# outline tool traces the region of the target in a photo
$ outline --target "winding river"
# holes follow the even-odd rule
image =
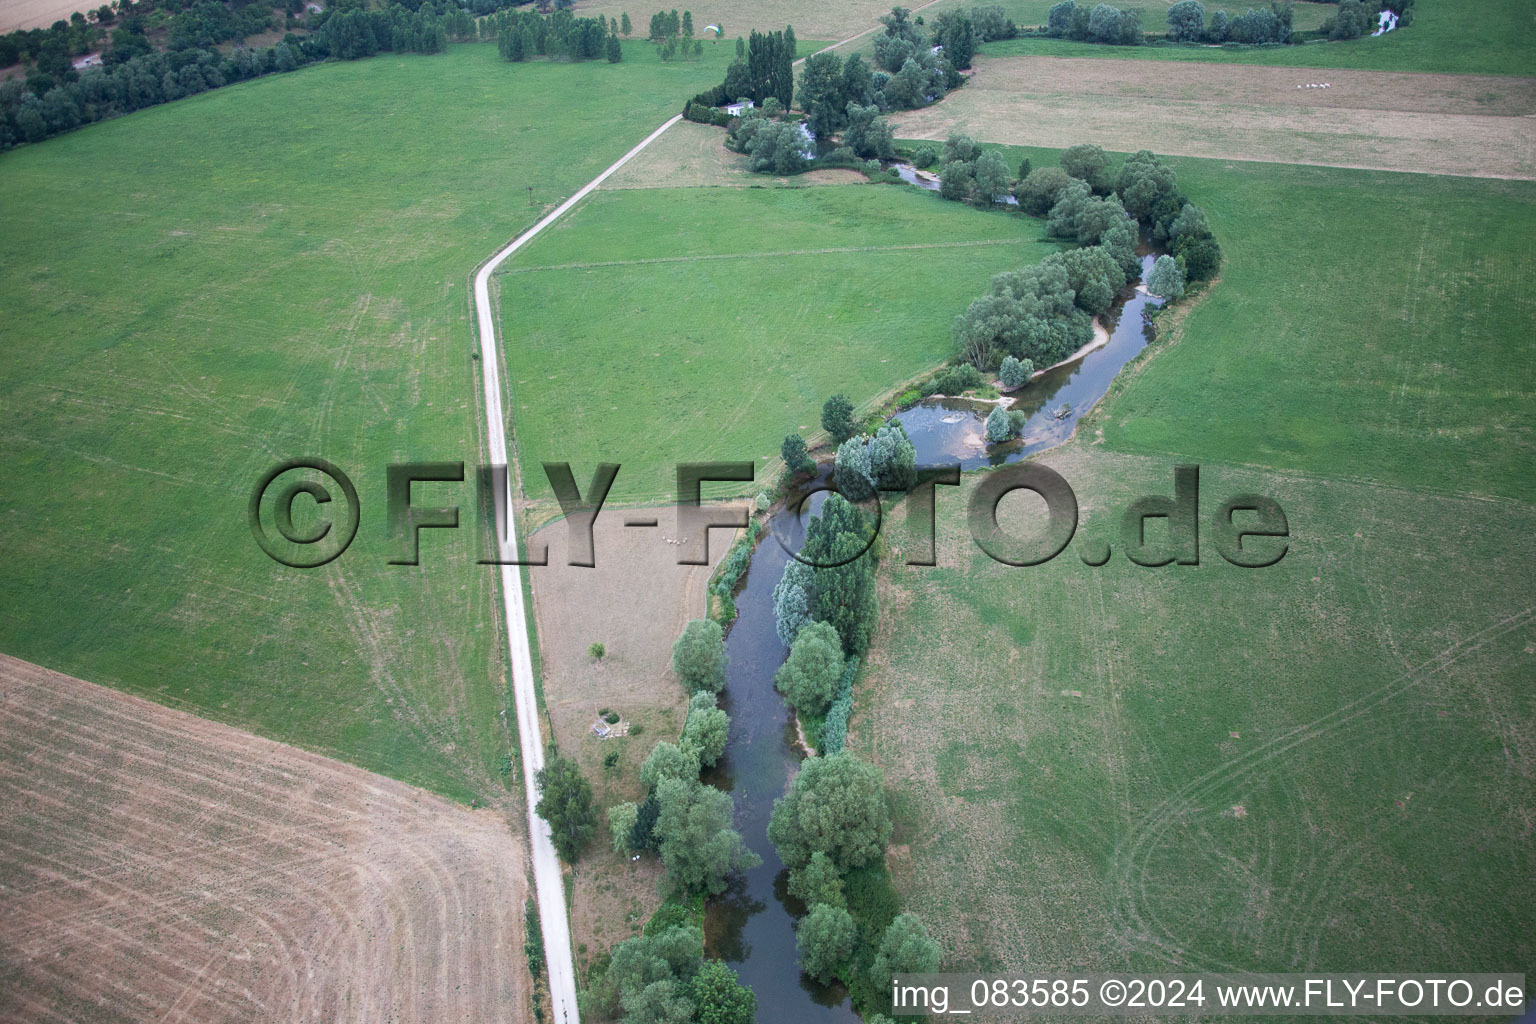
[[[774,800],[785,792],[804,755],[798,744],[795,725],[772,680],[788,653],[777,635],[771,597],[789,556],[774,534],[796,549],[804,531],[793,512],[780,510],[754,554],[735,602],[739,613],[726,638],[730,661],[722,704],[732,720],[725,756],[704,780],[733,793],[738,826],[747,844],[763,861],[725,896],[710,903],[705,923],[708,953],[728,961],[757,995],[759,1024],[855,1024],[859,1021],[842,986],[820,986],[795,969],[794,922],[805,908],[785,891],[787,874],[765,833]],[[1144,290],[1127,288],[1104,320],[1111,329],[1108,344],[1039,376],[1017,394],[1014,406],[1031,415],[1020,439],[1001,445],[986,445],[982,425],[994,404],[952,399],[931,399],[897,414],[916,446],[918,466],[960,463],[965,470],[1014,461],[1067,440],[1079,416],[1101,399],[1118,371],[1146,345],[1151,333],[1142,320],[1149,297]],[[819,508],[824,491],[805,503],[807,517]],[[824,463],[815,480],[825,480],[831,467]],[[1143,258],[1144,277],[1154,257]]]

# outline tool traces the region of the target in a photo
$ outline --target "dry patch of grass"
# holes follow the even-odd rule
[[[543,527],[529,539],[531,552],[547,541],[549,566],[530,569],[540,648],[543,692],[553,741],[563,756],[575,758],[593,786],[599,808],[644,797],[638,767],[658,740],[676,740],[686,713],[686,695],[671,671],[671,646],[689,619],[705,615],[707,582],[713,567],[678,565],[676,514],[674,508],[607,509],[599,514],[594,525],[595,568],[566,565],[568,529],[563,520]],[[595,955],[639,930],[659,903],[660,865],[653,859],[631,862],[611,851],[605,824],[572,878],[572,927],[581,971]],[[629,735],[601,740],[591,729],[603,709],[610,709],[631,725]],[[710,557],[717,564],[734,539],[733,531],[711,530]],[[625,520],[655,517],[658,527],[626,527]],[[587,651],[594,641],[606,645],[603,659],[593,659]],[[606,768],[603,757],[614,750],[620,754],[616,768]]]
[[[523,841],[499,811],[472,811],[405,784],[0,655],[0,885],[6,909],[0,916],[0,1019],[88,1021],[531,1020],[529,978],[522,957],[526,862]]]
[[[1133,151],[1153,141],[1158,152],[1176,155],[1505,178],[1536,178],[1536,141],[1529,128],[1536,109],[1536,79],[1200,64],[1019,56],[978,59],[970,84],[933,106],[895,116],[900,136],[938,140],[952,130],[966,131],[992,142],[1057,147],[1092,141],[1112,150]],[[1326,82],[1330,88],[1304,88]]]

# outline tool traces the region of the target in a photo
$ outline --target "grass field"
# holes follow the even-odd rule
[[[523,466],[570,460],[583,487],[599,460],[622,464],[609,500],[633,503],[674,498],[676,462],[753,460],[766,487],[766,468],[787,432],[818,433],[820,404],[836,391],[862,403],[949,356],[951,320],[999,271],[1037,260],[1052,248],[1041,242],[1042,222],[971,210],[912,189],[868,185],[794,189],[654,189],[599,192],[509,261],[499,283],[513,421]],[[524,490],[534,499],[550,495],[542,474],[525,472]]]
[[[646,45],[631,45],[624,64],[501,63],[492,45],[456,46],[440,57],[383,56],[240,84],[99,125],[0,157],[7,210],[0,237],[0,416],[6,441],[0,460],[0,535],[9,560],[0,595],[0,649],[70,674],[132,691],[465,799],[501,788],[498,758],[516,744],[499,718],[505,682],[492,573],[478,566],[470,530],[425,536],[420,568],[386,566],[384,471],[392,460],[480,460],[478,388],[465,286],[473,266],[676,111],[680,98],[720,79],[721,60],[663,66]],[[351,551],[321,570],[287,570],[260,553],[246,523],[245,505],[259,475],[283,458],[319,454],[353,475],[362,499],[362,528]],[[417,499],[465,506],[464,526],[472,524],[473,484],[418,486]]]
[[[850,746],[884,764],[899,813],[892,867],[908,905],[940,930],[957,963],[995,968],[1325,970],[1512,969],[1535,954],[1528,910],[1536,896],[1536,722],[1535,482],[1531,476],[1531,233],[1536,185],[1177,160],[1181,188],[1207,210],[1229,256],[1219,285],[1120,382],[1069,445],[1043,458],[1073,485],[1081,505],[1080,539],[1118,544],[1118,516],[1137,496],[1171,493],[1174,464],[1200,464],[1202,512],[1240,490],[1271,494],[1288,513],[1292,537],[1284,560],[1268,570],[1239,570],[1218,558],[1203,524],[1201,566],[1142,569],[1118,554],[1102,569],[1084,566],[1074,546],[1046,567],[1009,568],[990,561],[966,537],[963,494],[940,495],[940,567],[908,570],[893,556],[882,573],[882,630],[860,685]],[[1029,506],[1007,498],[1004,516],[1023,516]]]
[[[1415,5],[1413,25],[1380,37],[1260,48],[1195,46],[1117,47],[1042,38],[1007,40],[985,44],[980,52],[991,55],[1038,55],[1172,61],[1194,61],[1304,67],[1529,76],[1532,72],[1531,54],[1536,51],[1536,17],[1525,0],[1491,0],[1471,6],[1446,0],[1426,0]],[[1143,19],[1143,27],[1156,32],[1165,28],[1149,12]],[[1323,5],[1298,4],[1297,28],[1310,28],[1298,9]],[[1215,2],[1206,4],[1208,13],[1225,5]],[[1235,14],[1238,5],[1227,5]]]

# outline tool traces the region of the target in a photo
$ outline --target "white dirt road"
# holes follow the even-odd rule
[[[504,563],[499,569],[512,667],[518,729],[527,797],[529,830],[536,895],[540,911],[554,1021],[558,1024],[579,1024],[579,1013],[569,925],[561,868],[547,824],[533,811],[538,799],[534,775],[544,764],[523,588],[521,567]],[[498,266],[568,211],[681,118],[679,114],[670,119],[559,206],[495,254],[474,275],[473,286],[484,378],[484,403],[493,465],[508,466],[505,417],[501,390],[495,314],[491,303],[489,281]],[[516,533],[509,471],[506,491],[498,500],[498,536],[506,539],[502,559],[516,558]]]

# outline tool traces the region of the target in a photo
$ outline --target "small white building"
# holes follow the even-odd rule
[[[739,102],[726,105],[726,110],[729,116],[736,117],[741,116],[744,110],[753,108],[756,105],[750,99]]]

